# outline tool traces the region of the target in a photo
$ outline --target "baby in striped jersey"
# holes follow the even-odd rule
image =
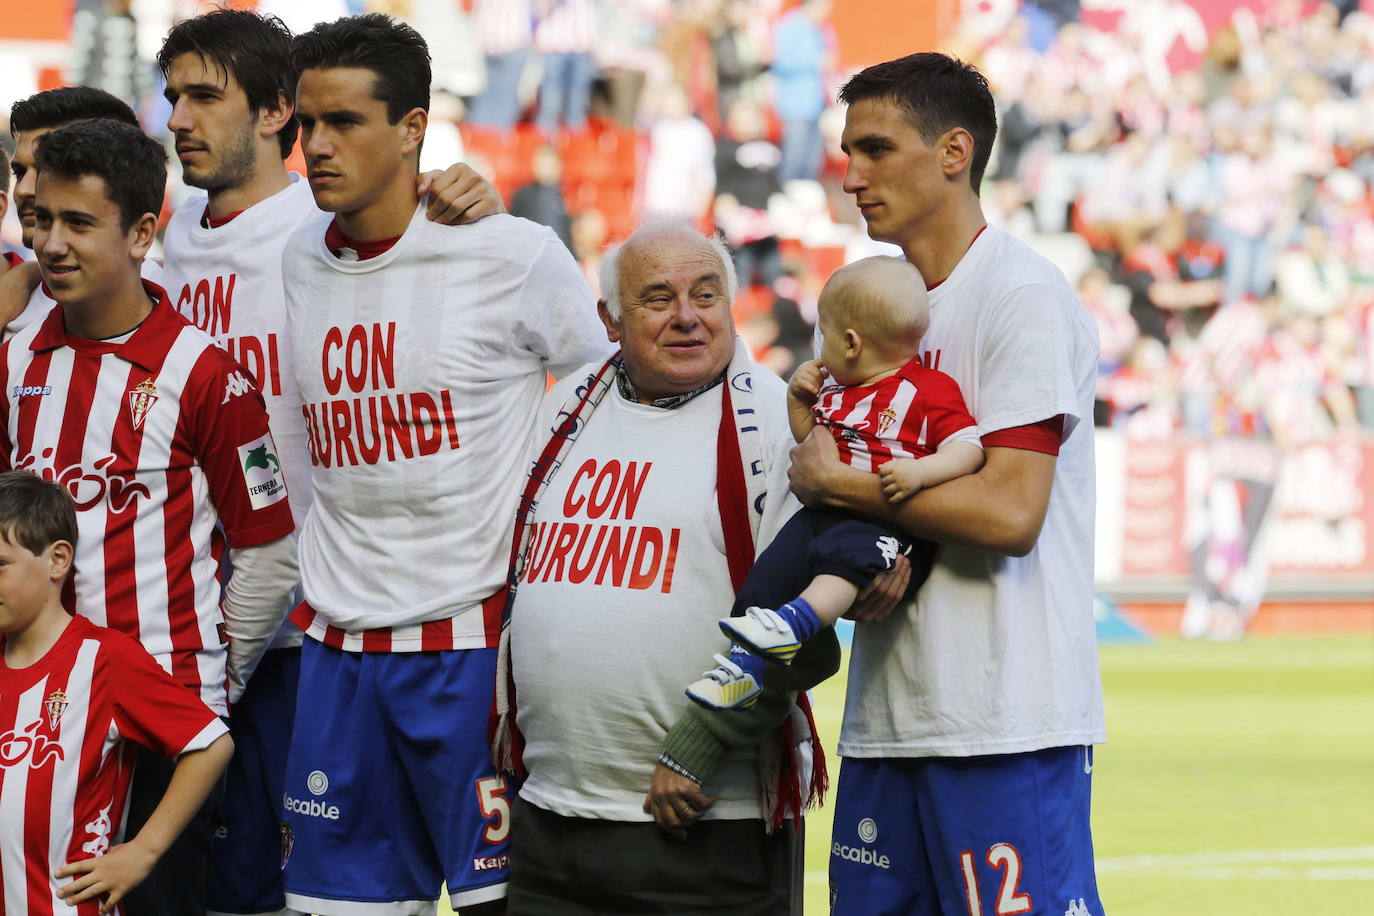
[[[922,364],[918,353],[929,322],[929,302],[924,280],[914,265],[896,257],[869,257],[834,272],[818,299],[822,357],[799,366],[788,387],[789,423],[799,443],[819,424],[831,432],[845,464],[880,475],[883,492],[895,504],[921,490],[979,470],[983,462],[982,445],[955,380]],[[712,709],[747,708],[757,703],[766,662],[789,666],[803,643],[841,618],[875,575],[893,568],[899,553],[913,556],[912,591],[925,579],[933,560],[934,544],[911,545],[907,538],[881,525],[828,510],[801,508],[757,560],[721,628],[733,641],[729,657],[715,656],[718,666],[686,689],[689,698]]]
[[[27,471],[0,472],[0,864],[0,913],[16,916],[69,912],[81,916],[120,914],[120,900],[143,880],[199,809],[232,756],[233,746],[225,725],[194,691],[175,682],[137,641],[65,610],[60,596],[72,566],[77,536],[75,508],[66,490]],[[120,842],[136,742],[178,761],[171,782],[155,810],[134,838]]]

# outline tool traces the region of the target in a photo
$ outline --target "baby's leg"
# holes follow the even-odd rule
[[[834,625],[851,607],[859,592],[859,587],[850,580],[834,574],[820,574],[815,577],[800,596],[810,607],[818,621],[819,626],[811,628],[813,632],[821,627]]]

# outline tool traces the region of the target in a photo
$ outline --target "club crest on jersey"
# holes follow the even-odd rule
[[[139,430],[149,411],[158,399],[156,386],[151,379],[146,379],[133,389],[128,395],[131,414],[134,430]]]
[[[877,421],[877,434],[879,438],[883,437],[896,421],[897,417],[896,411],[889,407],[884,409],[878,414]]]
[[[45,703],[45,709],[50,729],[55,732],[65,710],[69,704],[68,697],[63,689],[58,688],[50,694]]]
[[[286,489],[275,445],[270,434],[239,446],[238,455],[253,510],[265,508],[286,497]]]

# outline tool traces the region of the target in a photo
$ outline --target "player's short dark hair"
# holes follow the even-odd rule
[[[875,99],[890,101],[906,112],[909,121],[927,144],[933,144],[946,132],[956,127],[967,129],[974,142],[970,179],[973,192],[978,193],[996,136],[997,120],[994,100],[985,76],[973,65],[943,53],[923,52],[868,67],[850,79],[838,92],[839,102],[846,104]]]
[[[29,470],[0,472],[0,533],[12,543],[22,546],[35,555],[40,554],[55,542],[63,539],[75,546],[78,538],[78,528],[74,504],[67,490],[53,482],[41,479]]]
[[[117,121],[138,127],[139,122],[131,107],[121,99],[103,90],[86,86],[58,88],[37,93],[14,103],[11,109],[10,126],[12,137],[30,130],[57,128],[79,120],[101,118]]]
[[[295,38],[292,57],[293,68],[298,75],[307,69],[358,68],[371,70],[375,76],[373,92],[376,99],[386,104],[389,123],[396,124],[408,112],[416,108],[429,111],[431,75],[430,57],[425,40],[415,29],[379,12],[342,18],[331,23],[322,23]]]
[[[1,143],[0,146],[0,192],[8,193],[11,188],[11,168],[10,155]]]
[[[296,74],[291,65],[293,35],[279,18],[246,11],[223,8],[181,22],[170,31],[157,57],[157,66],[165,79],[175,59],[186,53],[198,54],[205,62],[231,74],[245,93],[250,110],[255,116],[264,109],[274,106],[282,92],[289,103],[294,100]],[[298,131],[298,123],[292,117],[277,135],[282,157],[290,156]]]
[[[160,144],[135,127],[107,119],[90,119],[73,123],[44,135],[38,142],[35,157],[36,168],[72,181],[91,174],[103,179],[109,199],[119,206],[123,228],[127,231],[144,213],[158,214],[161,210],[166,180],[166,152]]]

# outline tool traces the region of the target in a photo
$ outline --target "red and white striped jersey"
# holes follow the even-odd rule
[[[920,458],[934,453],[945,440],[958,439],[980,445],[975,419],[969,414],[957,383],[945,373],[925,368],[914,358],[895,374],[871,385],[842,386],[832,382],[823,387],[812,410],[817,422],[830,430],[838,446],[841,460],[859,470],[874,472],[893,458]]]
[[[227,539],[232,548],[257,546],[291,534],[294,524],[262,397],[238,365],[174,310],[160,288],[145,282],[145,289],[159,301],[143,323],[123,342],[85,340],[67,335],[60,306],[42,322],[19,333],[0,349],[0,467],[30,470],[65,486],[76,502],[79,531],[74,573],[65,596],[69,608],[138,640],[180,684],[199,689],[202,699],[217,712],[225,711],[226,654],[220,607],[220,559]]]
[[[119,842],[137,742],[169,758],[206,747],[227,731],[225,724],[192,692],[176,684],[136,642],[76,615],[50,650],[39,661],[23,669],[10,669],[0,656],[0,899],[5,916],[96,916],[99,899],[72,908],[55,894],[73,878],[53,879],[52,872],[68,862],[102,855]]]

